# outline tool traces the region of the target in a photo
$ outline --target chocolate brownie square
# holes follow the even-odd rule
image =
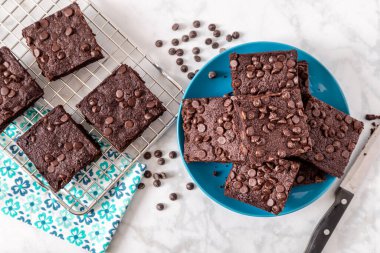
[[[309,87],[309,72],[308,63],[305,61],[299,61],[298,63],[298,67],[299,85],[301,90],[301,94],[304,105],[306,105],[307,100],[311,97],[311,95]]]
[[[83,114],[88,122],[91,124],[108,139],[115,148],[121,152],[137,138],[139,137],[150,124],[165,112],[165,108],[157,97],[145,86],[144,82],[137,73],[127,65],[123,64],[118,68],[95,89],[84,98],[77,106]]]
[[[35,57],[43,75],[51,81],[71,73],[78,69],[98,60],[103,58],[100,47],[96,41],[95,37],[91,29],[87,23],[78,5],[74,3],[65,8],[49,16],[38,21],[22,30],[22,34]]]
[[[319,169],[312,164],[305,161],[299,160],[296,161],[300,163],[300,168],[295,180],[294,185],[294,186],[301,185],[305,185],[317,183],[320,183],[326,180],[326,176],[327,174],[323,171]]]
[[[226,181],[224,194],[229,197],[230,197],[273,213],[277,215],[282,211],[288,198],[291,189],[299,169],[299,163],[292,161],[282,159],[278,159],[268,163],[260,164],[247,163],[239,164],[234,164],[232,169]]]
[[[41,174],[47,181],[53,190],[57,192],[61,189],[72,179],[74,175],[87,165],[98,158],[101,153],[98,145],[91,140],[86,134],[82,126],[77,124],[65,111],[62,106],[57,106],[34,125],[16,141],[17,143],[36,167]]]
[[[230,54],[230,64],[232,79],[232,85],[235,95],[245,95],[249,94],[254,95],[270,93],[276,93],[286,88],[298,87],[297,58],[297,52],[295,49],[290,51],[282,51],[247,54],[240,54],[234,53]]]
[[[43,96],[43,91],[33,79],[30,75],[16,59],[7,47],[2,47],[0,50],[0,119],[0,132],[2,132],[7,126],[10,123],[21,114],[36,101]]]
[[[309,128],[306,122],[307,118],[304,111],[299,88],[292,90],[285,90],[280,93],[275,93],[258,96],[248,96],[242,95],[233,97],[234,104],[240,116],[242,127],[242,136],[245,148],[242,152],[248,154],[248,158],[251,162],[258,163],[275,160],[279,158],[283,158],[297,156],[311,150],[311,141],[309,137]]]
[[[184,144],[184,158],[186,162],[202,161],[203,162],[233,162],[244,161],[246,157],[242,156],[239,134],[240,132],[238,115],[235,112],[233,103],[230,97],[209,98],[189,99],[184,99],[182,108],[183,126],[185,139]]]
[[[324,171],[329,174],[338,177],[342,176],[347,165],[352,152],[354,149],[361,133],[363,129],[363,123],[340,111],[314,97],[313,97],[308,100],[306,107],[305,112],[308,117],[308,123],[310,127],[310,136],[313,146],[313,150],[299,157],[300,158],[313,164],[319,169]]]

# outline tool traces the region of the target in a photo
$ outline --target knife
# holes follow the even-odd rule
[[[333,232],[350,203],[353,198],[356,191],[364,179],[373,160],[377,158],[378,154],[378,149],[380,146],[380,126],[373,133],[359,155],[335,192],[335,201],[322,218],[315,229],[307,247],[304,253],[320,253],[327,243]]]

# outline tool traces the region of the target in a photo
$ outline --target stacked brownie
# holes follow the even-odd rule
[[[186,162],[223,162],[234,163],[225,185],[225,195],[278,215],[283,210],[292,186],[323,182],[327,174],[341,177],[363,128],[363,123],[324,103],[311,95],[309,88],[308,65],[306,61],[298,61],[296,50],[284,51],[244,54],[230,54],[230,64],[234,97],[185,99],[183,103],[182,115],[184,120],[183,127],[185,134],[184,154]],[[228,129],[224,126],[227,121]],[[232,134],[233,138],[226,138]]]
[[[136,71],[126,65],[121,65],[94,90],[81,101],[77,106],[85,116],[86,120],[105,136],[114,147],[121,152],[137,138],[142,134],[144,130],[166,110],[159,99],[146,87],[144,82]],[[80,170],[98,158],[101,154],[99,146],[91,139],[82,126],[75,122],[62,106],[57,106],[34,125],[28,131],[18,138],[17,143],[33,163],[55,192],[61,190],[74,176]],[[102,58],[101,48],[98,44],[78,5],[74,3],[51,15],[46,17],[23,29],[22,34],[31,50],[44,76],[51,81],[55,80]],[[35,82],[7,48],[0,48],[0,127],[1,131],[16,117],[43,95],[43,91]]]

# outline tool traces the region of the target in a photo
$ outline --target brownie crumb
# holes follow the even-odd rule
[[[370,114],[366,114],[365,117],[365,119],[370,121],[373,120],[380,119],[380,115]]]
[[[145,188],[145,184],[143,183],[139,183],[138,185],[138,189],[140,189],[140,190]]]

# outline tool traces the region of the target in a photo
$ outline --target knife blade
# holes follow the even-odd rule
[[[346,174],[335,193],[335,201],[319,222],[314,231],[306,249],[304,253],[320,253],[327,243],[333,232],[350,203],[355,193],[365,178],[368,173],[368,168],[371,167],[371,162],[378,157],[378,149],[375,148],[380,146],[380,126],[373,133],[356,159],[350,169]]]

